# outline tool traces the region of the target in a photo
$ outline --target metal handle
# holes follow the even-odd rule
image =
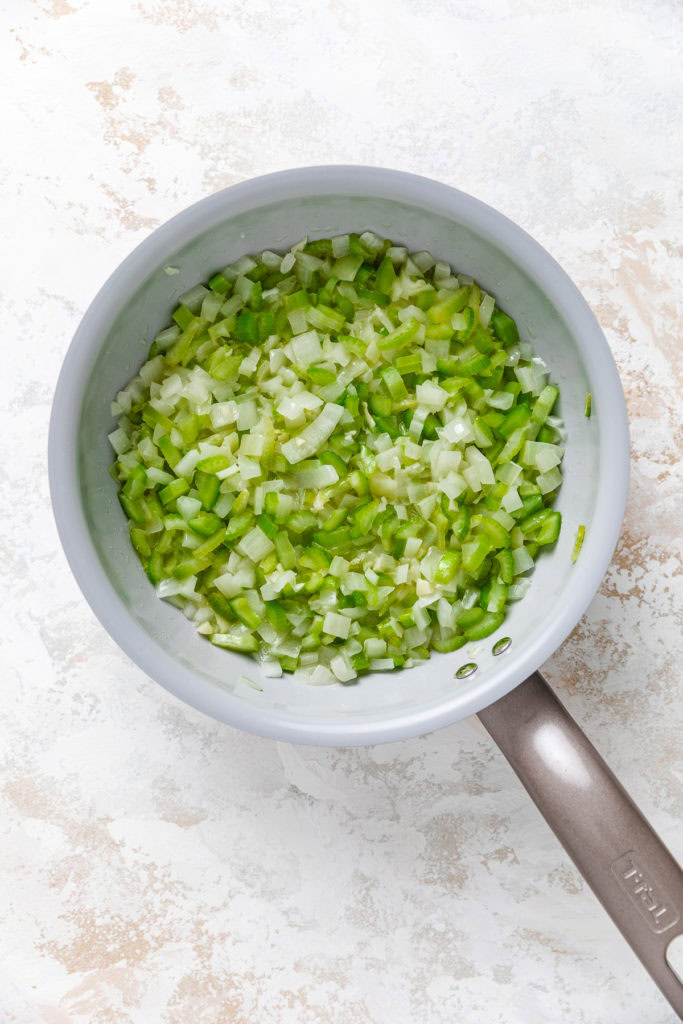
[[[676,1012],[683,1020],[683,872],[585,735],[538,672],[533,674],[519,687],[478,714],[481,721],[500,748],[565,849]]]

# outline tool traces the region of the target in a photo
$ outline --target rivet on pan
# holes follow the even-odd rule
[[[497,656],[508,650],[512,642],[510,637],[502,637],[493,645],[492,652],[493,656]]]
[[[463,664],[455,673],[454,676],[459,679],[465,678],[469,676],[475,672],[478,668],[477,663],[471,662]]]

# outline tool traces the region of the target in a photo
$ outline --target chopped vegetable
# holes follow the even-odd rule
[[[572,564],[577,562],[585,537],[585,525],[582,524],[578,526],[574,545],[571,556]]]
[[[289,252],[244,256],[182,294],[169,326],[156,335],[147,361],[111,405],[118,424],[108,437],[117,456],[112,469],[134,548],[159,596],[174,603],[214,645],[253,655],[267,677],[289,672],[315,684],[353,682],[360,673],[407,667],[496,633],[510,604],[525,594],[537,554],[557,540],[562,520],[552,504],[561,482],[563,424],[553,412],[559,393],[513,321],[476,283],[425,252],[411,254],[370,232],[296,243]],[[580,526],[571,560],[576,561],[585,530]]]
[[[591,416],[592,406],[592,397],[591,392],[587,392],[586,394],[584,411],[585,417],[589,418]]]

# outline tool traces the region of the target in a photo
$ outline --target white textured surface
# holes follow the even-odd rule
[[[329,0],[320,4],[194,0],[47,0],[15,3],[4,6],[1,50],[3,210],[1,431],[2,689],[0,1020],[5,1024],[174,1024],[188,1021],[263,1024],[666,1024],[675,1018],[579,878],[475,720],[399,745],[348,751],[295,748],[236,733],[182,706],[130,664],[94,620],[65,567],[49,510],[44,457],[50,398],[60,363],[79,317],[104,278],[150,229],[193,200],[252,174],[314,162],[366,162],[423,172],[494,204],[537,237],[575,278],[601,321],[621,370],[629,404],[634,467],[625,531],[605,582],[584,620],[546,668],[550,679],[680,858],[683,854],[680,534],[680,262],[681,221],[675,218],[681,174],[680,6],[672,2],[495,2]]]

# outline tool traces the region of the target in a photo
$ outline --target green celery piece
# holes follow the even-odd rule
[[[229,349],[219,349],[213,356],[209,368],[209,372],[211,376],[218,380],[223,381],[232,380],[236,375],[243,358],[240,354],[232,354]]]
[[[150,556],[152,551],[148,534],[143,529],[133,526],[130,530],[130,535],[131,543],[142,559],[146,560]]]
[[[424,288],[416,295],[414,301],[418,308],[425,312],[429,310],[435,304],[437,297],[437,292],[432,286]]]
[[[275,548],[280,563],[285,570],[294,569],[297,561],[295,550],[285,531],[279,531],[275,536],[274,540]]]
[[[469,509],[466,505],[461,505],[457,513],[452,528],[453,533],[456,538],[461,541],[465,540],[470,530],[471,521],[471,517]]]
[[[391,398],[395,401],[400,401],[408,397],[408,391],[404,383],[401,375],[398,371],[395,366],[391,365],[384,368],[381,373],[383,379]]]
[[[256,629],[261,623],[261,618],[254,610],[247,599],[244,597],[237,597],[229,601],[230,607],[234,615],[249,629]]]
[[[437,637],[432,640],[432,645],[437,652],[442,653],[450,653],[462,647],[467,641],[467,637],[462,634],[455,634],[445,639]]]
[[[364,260],[372,255],[369,249],[365,245],[357,233],[352,232],[349,236],[349,250],[352,255],[361,256]]]
[[[192,557],[174,567],[172,575],[177,579],[185,579],[190,576],[198,574],[208,567],[209,562],[205,559],[200,559]]]
[[[319,454],[318,459],[321,465],[331,465],[336,470],[340,480],[346,477],[348,470],[343,458],[335,452],[327,449]]]
[[[315,306],[311,306],[307,308],[307,318],[312,327],[327,332],[332,331],[337,332],[343,329],[346,317],[340,312],[322,302]]]
[[[495,519],[486,515],[481,515],[478,523],[491,539],[492,543],[495,548],[508,548],[511,544],[510,533]]]
[[[535,538],[536,543],[540,545],[548,545],[554,543],[559,536],[561,525],[561,513],[558,511],[550,511],[546,519],[540,528]]]
[[[456,337],[461,341],[468,339],[472,330],[475,325],[475,317],[474,310],[467,305],[461,312],[466,321],[466,326],[464,329],[456,331]]]
[[[264,510],[266,514],[272,517],[277,517],[278,511],[279,501],[278,492],[270,491],[266,493],[264,500]]]
[[[526,427],[520,427],[512,431],[506,442],[497,459],[498,464],[502,464],[515,458],[519,453],[524,443],[526,435]]]
[[[268,274],[268,268],[264,265],[260,265],[248,271],[245,275],[249,280],[256,282],[261,282]]]
[[[302,534],[309,530],[318,527],[318,518],[312,513],[302,510],[291,514],[286,521],[288,529],[297,534]]]
[[[466,307],[470,292],[469,286],[462,286],[446,299],[433,305],[428,312],[429,319],[434,323],[442,323],[450,318],[454,313],[462,311]]]
[[[478,605],[463,611],[456,617],[456,622],[459,627],[465,630],[470,628],[480,621],[484,616],[484,610]]]
[[[412,341],[421,326],[419,321],[416,318],[412,317],[391,332],[378,343],[378,347],[380,351],[395,350],[404,347]]]
[[[331,256],[333,251],[331,239],[327,238],[308,241],[304,248],[304,252],[314,255],[320,258],[324,258],[327,256]]]
[[[257,638],[252,634],[234,631],[230,632],[212,634],[210,638],[214,645],[245,653],[253,653],[257,651],[259,646]]]
[[[217,516],[210,512],[200,512],[199,514],[188,521],[189,527],[195,532],[203,536],[209,537],[215,533],[222,525],[222,520]]]
[[[306,580],[303,588],[306,594],[313,594],[318,592],[322,588],[325,581],[325,573],[321,571],[311,573]]]
[[[188,412],[178,417],[178,427],[182,435],[184,443],[188,446],[192,445],[196,439],[199,433],[199,418],[194,414]]]
[[[183,331],[192,323],[195,318],[193,313],[188,308],[181,304],[173,313],[173,319],[175,322],[181,329]]]
[[[213,475],[226,469],[231,465],[231,459],[225,455],[213,455],[200,460],[196,465],[195,469],[204,473]]]
[[[353,282],[363,262],[363,256],[350,253],[349,254],[337,260],[332,267],[332,272],[340,281]]]
[[[331,559],[325,550],[316,545],[311,545],[302,552],[298,559],[298,564],[304,568],[315,570],[328,569]]]
[[[390,397],[377,393],[371,393],[368,398],[368,405],[371,411],[378,416],[390,416],[392,409],[392,401]]]
[[[559,389],[551,385],[546,385],[534,403],[531,412],[531,419],[534,423],[543,424],[548,416],[552,411],[554,405],[559,395]]]
[[[519,334],[514,320],[506,314],[497,308],[492,315],[490,323],[495,334],[506,348],[519,341]]]
[[[277,555],[275,551],[271,551],[259,564],[258,569],[265,579],[273,573],[277,567],[278,563]]]
[[[347,518],[349,510],[343,506],[332,511],[325,521],[322,524],[321,529],[325,532],[330,532],[336,530]]]
[[[403,376],[413,373],[420,373],[422,368],[422,359],[418,351],[409,355],[399,356],[394,360],[393,365],[399,373]]]
[[[508,588],[505,583],[497,581],[493,581],[490,586],[486,608],[486,611],[497,614],[504,611],[508,592]]]
[[[206,541],[194,550],[194,555],[197,560],[201,561],[223,543],[225,539],[226,530],[225,526],[221,526],[218,530],[208,537]]]
[[[390,297],[384,293],[371,289],[359,287],[358,290],[358,297],[370,304],[382,307],[389,305],[390,301]]]
[[[490,355],[496,350],[496,345],[490,333],[484,328],[479,325],[472,331],[470,338],[471,343],[482,353],[486,355]]]
[[[440,340],[450,340],[452,337],[454,332],[450,323],[444,323],[440,324],[426,324],[425,337],[429,339]]]
[[[474,625],[464,630],[467,641],[474,641],[483,639],[497,630],[504,621],[505,615],[503,612],[497,613],[485,612],[480,620]]]
[[[586,529],[584,524],[578,526],[574,545],[572,551],[571,558],[571,562],[574,563],[578,560],[579,555],[584,542]],[[135,531],[131,531],[132,534]]]
[[[335,300],[335,305],[343,314],[346,321],[353,321],[355,317],[355,308],[350,300],[341,295],[338,295]],[[352,338],[346,340],[359,341],[363,348],[365,347],[364,343],[358,339]]]
[[[324,366],[312,365],[307,368],[305,372],[308,377],[314,385],[323,386],[336,382],[336,374]]]
[[[206,594],[207,601],[214,612],[228,621],[232,621],[233,615],[228,599],[223,594],[216,590],[209,590]]]
[[[380,501],[376,499],[357,508],[353,515],[353,532],[355,536],[366,536],[371,529],[374,521],[380,509]]]
[[[209,288],[216,293],[223,295],[227,295],[231,289],[231,283],[219,272],[210,279],[209,284]]]
[[[159,438],[157,445],[169,466],[173,469],[177,464],[181,457],[181,453],[177,447],[173,444],[167,435],[164,435]]]
[[[214,475],[198,471],[195,476],[195,482],[203,508],[209,511],[214,508],[220,492],[220,480]]]
[[[258,319],[259,341],[263,342],[276,333],[276,325],[274,315],[268,311],[264,311],[258,314]]]
[[[522,497],[522,507],[512,512],[512,517],[518,520],[522,520],[543,507],[543,500],[540,492],[531,495]]]
[[[369,492],[369,484],[367,476],[359,470],[354,470],[349,474],[348,481],[350,487],[360,496],[366,496]]]
[[[233,317],[229,317],[213,323],[208,328],[207,333],[210,340],[215,342],[221,338],[229,338],[237,319]]]
[[[277,528],[277,524],[268,514],[264,513],[257,516],[256,523],[258,526],[267,537],[272,540],[278,531]]]
[[[491,410],[480,417],[483,422],[493,430],[497,430],[503,422],[505,418],[505,414],[497,410]]]
[[[494,542],[487,533],[481,533],[471,540],[464,543],[462,547],[462,564],[464,569],[471,574],[478,570],[486,557],[494,546]]]
[[[130,498],[122,492],[119,492],[118,497],[121,505],[127,517],[134,522],[139,523],[145,523],[147,518],[143,509],[138,500]]]
[[[123,493],[130,499],[134,500],[140,497],[144,492],[147,486],[147,475],[144,466],[139,465],[134,468],[125,484],[123,488]]]
[[[473,431],[476,445],[481,449],[490,447],[494,442],[494,437],[491,429],[482,417],[476,417],[473,426]]]
[[[287,312],[290,312],[295,309],[304,308],[310,304],[310,301],[308,293],[305,289],[299,289],[284,297],[283,301],[284,307]]]
[[[163,505],[169,504],[182,495],[186,494],[190,488],[189,484],[185,478],[179,478],[164,486],[159,493],[159,497]]]
[[[292,627],[282,603],[276,600],[265,601],[265,610],[266,618],[271,625],[280,633],[288,633]]]
[[[226,530],[225,541],[230,543],[242,536],[253,524],[253,517],[250,512],[243,512],[230,516]]]
[[[495,556],[499,567],[499,576],[503,584],[510,585],[513,581],[514,577],[513,558],[511,549],[505,548],[498,551]]]
[[[396,276],[392,261],[386,257],[380,264],[376,272],[375,280],[377,289],[381,292],[390,296],[394,283],[396,280]]]
[[[234,500],[231,510],[231,515],[234,516],[243,512],[247,509],[250,501],[250,493],[248,489],[243,489]]]
[[[178,365],[186,362],[194,349],[196,340],[202,327],[202,321],[197,317],[193,316],[192,320],[184,329],[181,335],[178,339],[165,354],[165,359],[168,364],[172,366]]]
[[[434,582],[438,584],[446,584],[452,579],[461,561],[461,555],[460,551],[451,550],[444,552],[441,558],[434,573]]]
[[[256,345],[259,341],[259,325],[258,320],[254,313],[249,310],[244,310],[238,316],[235,330],[236,340],[252,345]]]
[[[323,288],[318,292],[318,307],[328,305],[332,301],[335,289],[340,279],[335,275],[331,274]]]
[[[417,537],[422,533],[426,525],[422,519],[415,518],[402,521],[394,531],[393,536],[398,539],[406,539],[412,537]]]
[[[471,379],[455,376],[450,376],[440,381],[440,387],[445,390],[450,394],[455,394],[462,390],[469,384]]]
[[[168,434],[173,430],[174,424],[169,418],[152,406],[148,404],[143,413],[143,421],[153,427],[158,425],[162,427]]]
[[[147,564],[146,571],[148,577],[153,584],[157,584],[164,578],[163,559],[162,552],[155,548],[152,552]]]
[[[351,541],[351,530],[347,527],[341,527],[334,530],[327,532],[321,530],[314,534],[313,538],[317,544],[326,549],[335,549],[348,547]]]
[[[482,353],[459,361],[457,365],[457,373],[461,376],[472,376],[483,373],[491,365],[491,361],[487,355]]]

